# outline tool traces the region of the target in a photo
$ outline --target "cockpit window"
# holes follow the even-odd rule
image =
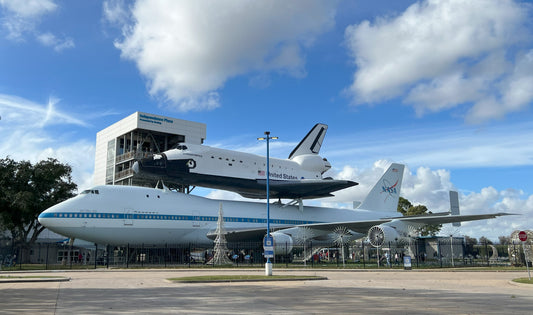
[[[176,147],[177,150],[186,150],[188,149],[186,145],[180,144],[179,143]]]
[[[85,190],[80,193],[81,195],[88,194],[99,194],[99,190]]]

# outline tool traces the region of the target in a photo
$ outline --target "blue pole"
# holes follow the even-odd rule
[[[267,237],[270,237],[270,221],[269,219],[270,215],[269,188],[269,145],[270,133],[271,132],[267,131],[265,133],[266,137],[267,149],[267,172],[266,176],[267,176],[266,184],[267,204]],[[270,257],[267,257],[267,263],[270,263]]]

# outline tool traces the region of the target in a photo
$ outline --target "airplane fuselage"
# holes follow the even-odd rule
[[[210,245],[214,243],[207,235],[214,232],[217,226],[219,207],[222,204],[224,214],[225,228],[232,231],[265,228],[263,235],[266,234],[266,205],[262,203],[235,201],[217,200],[159,189],[125,186],[98,186],[86,191],[79,195],[52,207],[40,214],[39,220],[44,226],[59,234],[100,244],[185,244],[190,243]],[[271,228],[276,229],[304,224],[360,220],[367,220],[383,217],[385,213],[377,213],[369,211],[313,207],[305,207],[303,212],[293,206],[282,207],[276,204],[271,204],[270,209]]]

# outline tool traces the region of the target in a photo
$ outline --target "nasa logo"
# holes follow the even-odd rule
[[[398,183],[398,181],[396,181],[393,185],[389,185],[387,181],[385,179],[383,182],[384,185],[382,187],[382,193],[395,194],[397,193],[396,187]]]

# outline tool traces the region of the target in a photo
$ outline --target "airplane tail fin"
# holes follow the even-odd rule
[[[458,192],[456,191],[451,191],[449,192],[450,200],[450,209],[451,215],[460,215],[459,203],[458,198]],[[455,222],[451,224],[455,227],[459,227],[461,226],[461,222]]]
[[[321,146],[327,130],[328,126],[324,124],[318,123],[308,133],[294,149],[289,156],[289,159],[300,155],[309,154],[318,154],[320,150]]]
[[[404,165],[402,164],[393,163],[382,176],[372,189],[365,199],[358,208],[366,210],[388,212],[397,212],[399,198],[404,169]]]

